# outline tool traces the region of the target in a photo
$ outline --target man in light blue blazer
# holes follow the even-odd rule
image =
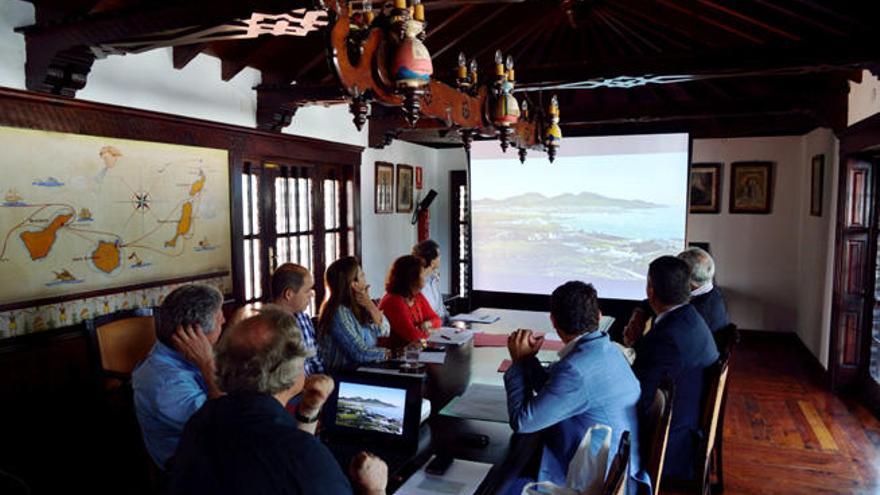
[[[510,424],[514,431],[524,433],[543,431],[543,447],[537,481],[548,481],[564,486],[569,463],[574,455],[587,429],[597,423],[612,427],[610,461],[616,453],[622,433],[629,430],[631,442],[630,477],[628,492],[633,494],[637,487],[636,479],[647,483],[647,478],[641,470],[638,442],[637,402],[640,396],[640,385],[621,352],[610,340],[606,333],[597,331],[600,318],[596,291],[591,285],[572,280],[557,288],[551,296],[550,319],[565,346],[559,353],[560,360],[545,370],[535,356],[544,342],[544,337],[535,337],[531,330],[518,330],[509,337],[508,346],[513,363],[504,376]]]

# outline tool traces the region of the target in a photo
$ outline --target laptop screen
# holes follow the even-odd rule
[[[396,435],[403,435],[404,429],[404,418],[406,399],[406,389],[392,388],[366,384],[341,381],[339,387],[335,421],[335,425],[344,427]]]

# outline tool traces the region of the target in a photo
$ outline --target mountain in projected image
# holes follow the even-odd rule
[[[563,280],[578,279],[600,285],[605,291],[599,297],[621,297],[643,290],[647,266],[655,257],[677,252],[683,244],[681,224],[684,214],[680,206],[671,206],[640,200],[615,198],[587,191],[549,196],[534,192],[521,193],[504,199],[483,198],[473,201],[474,217],[475,249],[480,261],[475,267],[475,278],[490,277],[495,290],[511,292],[549,293]]]
[[[660,208],[662,205],[639,200],[631,200],[612,198],[591,192],[582,192],[578,194],[564,193],[550,198],[540,193],[531,192],[514,196],[504,199],[496,200],[488,198],[477,200],[473,204],[482,206],[501,205],[508,207],[605,207],[630,208]]]

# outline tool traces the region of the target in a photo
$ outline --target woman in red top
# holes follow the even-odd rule
[[[420,291],[425,283],[425,267],[422,259],[411,255],[407,255],[398,258],[393,263],[386,280],[386,293],[379,306],[390,323],[391,331],[391,336],[385,346],[393,348],[403,347],[410,342],[427,339],[430,331],[441,326],[441,321]]]

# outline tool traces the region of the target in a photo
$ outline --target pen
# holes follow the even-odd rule
[[[451,340],[451,338],[445,335],[443,335],[439,336],[443,339],[447,340]]]

